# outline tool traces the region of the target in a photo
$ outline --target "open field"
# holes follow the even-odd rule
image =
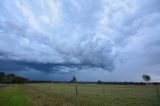
[[[78,84],[78,96],[76,96],[75,91],[75,85],[73,84],[22,84],[20,85],[11,85],[4,87],[0,88],[0,106],[160,106],[160,102],[159,100],[154,86],[146,86],[126,85],[106,85],[86,84]]]

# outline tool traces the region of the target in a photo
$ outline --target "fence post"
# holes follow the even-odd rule
[[[157,87],[155,87],[157,96],[160,102],[160,95],[159,91]]]
[[[102,92],[105,97],[105,89],[103,83],[102,85]]]
[[[76,94],[78,97],[78,91],[77,84],[75,82],[75,88]]]

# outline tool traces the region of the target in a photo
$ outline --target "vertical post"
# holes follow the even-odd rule
[[[74,73],[72,81],[73,82],[75,86],[75,91],[77,97],[78,95],[78,89],[77,84],[77,80],[75,76],[75,70]]]
[[[78,91],[77,84],[75,84],[75,89],[77,97],[78,95]]]
[[[103,83],[102,85],[102,92],[105,97],[105,91]]]
[[[159,91],[157,87],[155,87],[157,96],[160,102],[160,95]]]
[[[49,82],[49,94],[51,97],[51,79]]]

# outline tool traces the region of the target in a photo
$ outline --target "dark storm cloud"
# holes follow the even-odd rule
[[[36,70],[40,72],[63,73],[69,73],[73,70],[89,70],[93,73],[93,70],[103,70],[112,72],[114,70],[128,70],[128,75],[135,75],[138,73],[147,73],[147,71],[141,70],[149,67],[159,66],[160,62],[160,35],[160,0],[136,0],[132,1],[128,0],[103,0],[94,2],[91,0],[84,0],[78,1],[74,0],[66,1],[40,0],[39,2],[33,1],[22,1],[18,0],[10,1],[6,0],[0,2],[0,69],[3,70],[19,71]],[[156,71],[148,71],[154,74],[160,74]],[[121,73],[120,72],[116,72],[117,76]],[[148,69],[154,69],[153,67]],[[86,76],[90,76],[87,73]]]
[[[46,63],[30,62],[22,61],[6,60],[0,60],[0,69],[3,71],[22,71],[32,69],[37,70],[48,73],[66,73],[62,70],[67,68],[70,69],[74,69],[78,70],[89,67],[93,67],[91,68],[97,67],[102,68],[102,66],[97,66],[93,64],[89,64],[85,63],[86,64],[81,64],[65,63],[67,64],[63,63],[56,63],[58,64],[52,63]],[[72,72],[75,70],[69,70]],[[69,72],[67,69],[67,73]]]
[[[37,62],[44,64],[56,64],[62,66],[62,65],[66,67],[71,66],[82,67],[84,66],[101,68],[105,69],[109,71],[112,71],[114,67],[114,59],[111,54],[112,50],[112,45],[108,39],[106,39],[96,38],[96,34],[84,35],[74,40],[78,40],[75,42],[70,42],[70,39],[71,41],[73,36],[70,36],[72,37],[66,39],[66,38],[59,40],[62,41],[62,45],[61,42],[57,44],[55,39],[48,39],[48,36],[38,33],[32,32],[28,32],[24,29],[19,26],[15,25],[12,23],[2,23],[2,21],[0,25],[1,31],[1,40],[0,44],[1,49],[1,53],[0,58],[7,61],[13,60],[14,61],[20,61],[19,64],[23,61],[36,63]],[[35,68],[41,71],[47,71],[52,69],[48,67],[48,69],[43,70],[43,66],[39,68]],[[54,45],[50,43],[53,42],[55,41],[56,46],[54,46]],[[20,65],[20,67],[25,67],[25,65]]]

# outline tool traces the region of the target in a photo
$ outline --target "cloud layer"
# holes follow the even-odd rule
[[[91,72],[97,70],[114,71],[129,70],[125,73],[134,73],[134,75],[146,73],[159,76],[153,67],[159,66],[160,62],[160,35],[159,37],[160,29],[160,0],[136,0],[132,1],[128,0],[103,0],[97,1],[87,0],[82,0],[78,1],[74,0],[67,1],[63,0],[43,0],[37,1],[31,0],[27,1],[23,0],[13,0],[15,1],[6,0],[0,2],[0,58],[1,70],[19,71],[36,70],[41,72],[62,73],[68,73],[73,71],[71,70],[90,70]],[[151,70],[146,70],[146,67],[152,67]],[[85,75],[88,76],[87,72]]]

